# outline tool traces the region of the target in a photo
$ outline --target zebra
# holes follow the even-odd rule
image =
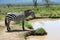
[[[11,29],[9,26],[11,21],[20,21],[21,19],[22,23],[22,27],[23,31],[25,30],[24,25],[24,20],[29,16],[33,16],[31,17],[35,18],[35,14],[32,10],[28,9],[30,10],[26,10],[23,12],[18,13],[20,12],[8,12],[6,16],[5,17],[5,26],[7,27],[7,31],[10,31]]]

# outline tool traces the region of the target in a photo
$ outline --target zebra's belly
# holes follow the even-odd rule
[[[20,21],[25,20],[21,17],[22,18],[19,17],[12,20],[13,21]]]

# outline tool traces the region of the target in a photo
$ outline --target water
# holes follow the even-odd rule
[[[60,20],[54,20],[54,21],[53,20],[40,20],[40,21],[38,21],[36,20],[35,22],[32,23],[32,26],[33,26],[34,30],[36,30],[37,28],[41,28],[41,27],[44,28],[47,31],[48,34],[47,35],[43,40],[60,40]],[[41,39],[39,39],[39,40],[41,40]],[[41,38],[39,37],[39,38]],[[38,39],[37,39],[38,40]]]
[[[35,30],[39,28],[43,27],[43,24],[39,23],[39,21],[35,21],[37,22],[32,23],[33,29]]]

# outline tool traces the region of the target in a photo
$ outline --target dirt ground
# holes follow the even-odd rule
[[[22,27],[19,27],[17,28],[17,25],[13,25],[13,23],[11,23],[12,25],[11,24],[12,28],[13,28],[18,30],[16,30],[11,32],[7,32],[4,22],[5,21],[0,21],[0,27],[1,25],[3,27],[2,30],[1,27],[0,28],[1,30],[0,30],[0,40],[26,40],[22,37],[17,36],[20,34],[23,34],[25,32],[27,31],[22,31]],[[30,20],[29,23],[33,23],[32,22],[36,21],[36,19],[32,20]],[[38,22],[38,20],[43,20],[41,19],[37,19]],[[44,20],[46,20],[45,18]],[[50,20],[49,18],[48,20]],[[25,29],[27,29],[26,27]],[[14,28],[14,27],[15,27],[16,28]],[[19,29],[20,29],[20,30],[19,31]]]
[[[0,26],[1,26],[4,28],[0,30],[0,40],[25,40],[22,36],[21,38],[17,35],[20,34],[21,34],[25,32],[26,31],[17,31],[19,30],[11,32],[7,32],[4,22],[5,21],[0,21]],[[13,26],[14,26],[14,25],[13,24]],[[0,27],[0,28],[1,28],[2,27]]]

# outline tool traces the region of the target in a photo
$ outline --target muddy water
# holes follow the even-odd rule
[[[48,34],[45,36],[32,36],[28,37],[28,40],[60,40],[60,19],[58,20],[49,20],[45,19],[47,20],[36,20],[32,22],[31,23],[34,29],[35,30],[40,27],[44,28],[47,32]]]

